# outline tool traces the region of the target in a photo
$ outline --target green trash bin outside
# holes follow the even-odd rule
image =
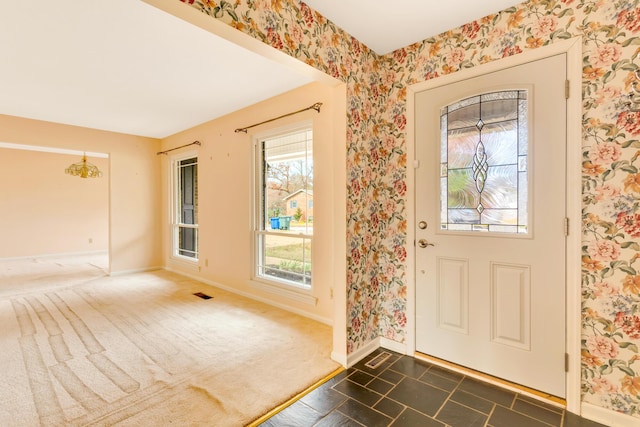
[[[292,216],[283,216],[279,217],[280,226],[280,230],[289,230],[290,228],[290,223]]]

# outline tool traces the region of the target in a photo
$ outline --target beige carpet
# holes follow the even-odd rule
[[[29,267],[18,262],[0,262],[0,426],[29,426],[119,425],[126,426],[184,425],[199,426],[243,426],[340,367],[330,359],[331,330],[328,326],[200,283],[169,272],[161,271],[106,278],[99,264],[83,262],[65,269],[65,260],[59,260],[60,270],[48,260],[40,260]],[[20,283],[20,268],[29,270],[30,281]],[[207,300],[194,296],[195,291],[214,297]],[[46,271],[49,266],[53,272],[67,272],[59,275]]]

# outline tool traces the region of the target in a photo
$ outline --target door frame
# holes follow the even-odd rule
[[[568,356],[568,370],[565,377],[567,411],[580,414],[580,375],[581,319],[581,201],[582,95],[581,91],[582,83],[582,37],[575,37],[506,58],[497,60],[433,79],[408,86],[407,91],[407,192],[409,196],[407,200],[407,303],[406,353],[412,356],[415,352],[416,317],[416,263],[415,238],[416,234],[415,199],[415,168],[417,167],[415,155],[415,95],[419,92],[523,64],[556,55],[566,53],[567,59],[567,78],[570,82],[567,103],[567,121],[566,134],[567,138],[566,177],[566,214],[569,219],[569,232],[566,242],[566,332],[565,343]]]

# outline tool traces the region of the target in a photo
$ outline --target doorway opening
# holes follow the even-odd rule
[[[89,275],[110,273],[109,236],[110,225],[109,220],[109,155],[102,153],[85,152],[74,150],[7,143],[0,143],[2,166],[0,174],[3,198],[2,226],[3,243],[0,247],[0,260],[16,262],[27,260],[39,260],[40,265],[32,265],[34,274],[38,268],[52,263],[68,269],[78,275],[82,269],[97,270]],[[100,170],[102,176],[95,178],[86,178],[65,173],[69,165],[78,163],[85,155],[88,161]]]

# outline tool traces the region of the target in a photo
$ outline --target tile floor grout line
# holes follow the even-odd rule
[[[496,409],[498,405],[498,404],[494,402],[493,406],[487,417],[487,422],[486,420],[485,426],[489,427],[491,425],[489,424],[492,416]]]
[[[338,409],[335,409],[335,411],[336,411],[350,420],[356,423],[361,426],[366,427],[366,426],[348,415]],[[328,413],[327,416],[329,415]],[[323,418],[324,420],[324,417]],[[316,424],[317,426],[317,423]]]
[[[482,415],[487,417],[486,419],[485,426],[489,423],[490,415],[483,412],[475,408],[471,407],[452,399],[452,397],[457,390],[471,395],[481,399],[488,402],[492,404],[492,412],[497,405],[497,403],[483,398],[475,394],[472,394],[460,389],[463,380],[468,377],[463,375],[458,382],[447,398],[436,413],[432,418],[437,421],[442,422],[441,420],[437,419],[438,414],[439,414],[447,403],[447,402],[451,402],[478,413]]]
[[[551,427],[556,427],[554,425],[519,411],[513,407],[518,400],[520,393],[515,392],[509,406],[505,406],[501,405],[497,402],[483,398],[475,393],[471,393],[460,388],[465,379],[474,379],[463,374],[454,388],[450,391],[420,379],[425,376],[433,367],[439,365],[431,364],[417,379],[393,369],[393,365],[400,359],[396,361],[376,375],[372,375],[368,372],[356,368],[352,368],[356,371],[371,375],[373,378],[366,384],[370,384],[373,380],[377,378],[388,383],[388,382],[378,376],[389,370],[403,377],[401,380],[385,393],[381,396],[399,404],[405,408],[399,415],[391,421],[395,421],[407,408],[409,408],[434,420],[441,422],[437,417],[444,407],[446,403],[450,401],[475,412],[487,416],[486,426],[497,406],[503,407],[528,418],[538,421]],[[427,414],[410,407],[389,397],[388,394],[401,382],[407,378],[410,378],[421,383],[448,393],[448,396],[433,416]],[[450,399],[457,389],[488,402],[493,405],[489,414],[486,414],[474,408]],[[531,403],[533,405],[545,411],[558,413],[550,410],[538,405]],[[370,391],[380,394],[380,393],[354,381],[351,382],[358,384]],[[435,372],[431,373],[445,380],[453,381]],[[381,399],[369,408],[375,410],[373,406],[383,400]],[[388,415],[376,410],[378,412],[390,418]],[[561,421],[563,423],[564,415],[563,411]],[[522,400],[528,403],[528,401]]]
[[[514,408],[514,406],[518,398],[521,394],[516,392],[513,400],[510,407],[508,409],[518,414],[534,420],[551,427],[557,427],[538,418],[532,416],[528,414],[521,412]],[[552,411],[547,411],[550,412]]]
[[[395,362],[399,361],[399,357],[398,359],[377,374],[373,379],[379,379],[393,386],[383,395],[383,397],[399,405],[403,408],[397,416],[391,419],[391,423],[387,424],[390,426],[409,408],[415,410],[415,409],[388,396],[390,392],[394,390],[404,379],[408,378],[408,376],[402,373],[395,371],[391,368]],[[395,373],[403,377],[395,384],[392,383],[380,378],[380,375],[388,370],[390,370]],[[388,414],[383,414],[390,418],[392,418]],[[422,414],[422,412],[416,410],[417,412]]]
[[[390,383],[392,386],[387,392],[384,396],[384,397],[397,404],[403,407],[403,408],[400,412],[396,417],[392,419],[392,421],[389,425],[393,424],[393,422],[397,421],[400,416],[410,407],[388,396],[390,392],[394,390],[398,385],[403,380],[408,377],[407,376],[403,374],[401,374],[403,378],[395,384]],[[385,369],[379,373],[381,374],[390,368],[393,365],[391,365]],[[380,379],[384,381],[386,380]],[[379,378],[379,375],[378,377],[375,378]],[[392,371],[395,372],[397,371]]]
[[[396,421],[408,408],[418,413],[434,420],[435,418],[415,408],[409,406],[392,398],[385,395],[386,398],[404,407],[404,409],[400,413],[393,421]],[[414,379],[414,380],[419,381],[418,379],[415,379],[392,369],[393,372],[397,373],[403,377],[398,383],[393,385],[393,386],[387,393],[387,395],[401,383],[404,380],[408,378]],[[386,369],[392,368],[390,367]]]
[[[380,372],[379,377],[384,371],[389,370],[402,376],[403,378],[395,384],[393,386],[384,396],[388,399],[403,406],[405,408],[400,413],[393,421],[395,421],[406,411],[407,407],[416,412],[436,421],[441,422],[436,419],[437,414],[442,408],[450,398],[453,393],[441,388],[425,382],[417,378],[410,377],[403,373],[392,369],[393,364],[384,370]],[[433,416],[427,414],[418,410],[418,409],[411,407],[392,398],[388,397],[388,394],[400,384],[404,380],[408,378],[410,378],[421,383],[435,388],[442,391],[449,393],[449,395],[436,412]],[[428,372],[431,367],[436,365],[431,364],[420,377],[424,376]],[[456,384],[456,389],[458,388],[464,377]]]
[[[440,359],[419,352],[415,352],[414,357],[421,361],[432,364],[438,367],[450,370],[457,373],[462,373],[467,377],[484,383],[492,385],[517,394],[523,396],[560,408],[562,410],[566,410],[566,402],[564,399],[526,387],[516,383],[512,383],[508,381],[471,369]],[[555,400],[561,399],[564,403]],[[463,373],[468,372],[468,374]]]
[[[536,407],[547,410],[547,411],[556,413],[556,414],[560,415],[566,411],[566,408],[564,409],[541,401],[537,399],[531,398],[525,394],[517,393],[517,397],[518,397],[520,401],[524,402]],[[528,399],[523,398],[529,398]]]
[[[491,400],[486,399],[474,393],[471,393],[460,388],[464,379],[469,377],[463,376],[458,383],[447,400],[455,403],[463,407],[474,411],[487,416],[487,423],[491,413],[494,411],[496,406],[503,406]],[[463,393],[470,395],[489,403],[493,406],[491,410],[488,415],[478,409],[452,399],[453,394],[458,390]]]
[[[515,409],[514,406],[520,395],[519,393],[515,393],[514,397],[509,407],[501,405],[497,402],[486,399],[474,393],[470,393],[459,388],[466,377],[468,376],[463,376],[459,381],[455,388],[451,391],[447,399],[443,403],[436,413],[432,418],[438,421],[437,417],[446,404],[446,403],[450,401],[468,409],[472,410],[483,415],[487,415],[487,420],[485,425],[488,425],[490,419],[497,406],[500,406],[508,409],[518,414],[534,420],[552,427],[561,427],[564,419],[564,412],[560,414],[537,405],[533,405],[544,410],[561,416],[561,422],[560,426],[556,426]],[[489,414],[486,414],[477,409],[451,399],[455,391],[459,389],[461,391],[481,399],[490,403],[493,405]]]
[[[372,406],[367,405],[353,398],[349,397],[349,399],[361,404],[369,409],[378,413],[379,414],[384,416],[388,418],[392,421],[395,421],[390,416],[376,409]],[[343,415],[345,415],[349,417],[350,418],[348,415],[343,413]],[[339,409],[337,410],[342,413]],[[359,423],[356,419],[355,421]]]
[[[331,387],[335,391],[345,396],[348,400],[352,400],[372,410],[393,420],[389,415],[382,412],[374,408],[375,405],[379,403],[382,399],[386,398],[394,402],[406,407],[407,406],[398,402],[393,399],[389,398],[385,395],[381,395],[381,398],[372,405],[368,405],[358,400],[357,399]],[[357,383],[351,380],[352,383],[357,384],[368,390],[373,392],[377,394],[381,394],[369,389],[365,386]],[[346,416],[349,416],[342,412],[336,408],[336,410]],[[342,380],[348,380],[348,376]]]
[[[528,394],[506,389],[509,395],[495,394],[488,389],[472,387],[466,390],[467,380],[487,384],[491,389],[506,390],[501,387],[463,374],[447,375],[447,369],[421,360],[413,365],[402,356],[396,358],[394,353],[392,358],[374,369],[363,366],[349,368],[348,375],[341,378],[339,382],[327,387],[344,399],[315,424],[322,423],[333,412],[344,421],[359,426],[363,426],[362,422],[356,420],[353,416],[380,421],[388,427],[399,423],[403,416],[411,418],[415,416],[448,427],[452,427],[438,418],[447,406],[456,413],[456,408],[468,415],[470,419],[478,420],[479,416],[485,417],[484,427],[495,427],[494,421],[504,420],[508,422],[515,419],[529,420],[543,427],[562,427],[567,423],[568,415],[567,410],[533,399]],[[445,399],[432,416],[389,396],[396,390],[401,389],[406,381],[413,381],[443,393]],[[358,386],[354,391],[353,397],[333,388],[345,380]],[[366,404],[355,398],[356,396],[368,401],[374,398],[373,404]],[[459,398],[464,404],[453,398],[457,393]],[[398,414],[393,417],[384,411]],[[350,416],[345,412],[345,408],[349,409]],[[398,397],[403,398],[403,394],[396,393]],[[506,403],[504,397],[511,397]],[[433,410],[431,406],[423,409]],[[373,408],[378,405],[381,409]],[[419,405],[420,400],[414,402]],[[498,417],[491,421],[493,416]]]
[[[457,401],[449,399],[446,401],[450,401],[467,409],[472,410],[475,412],[479,413],[488,417],[489,415],[475,408],[466,405]],[[486,401],[492,403],[492,408],[491,410],[492,412],[494,407],[495,409],[495,406],[501,406],[494,402],[488,401],[488,400]],[[479,396],[475,395],[472,396],[478,397],[481,398]]]
[[[449,393],[449,394],[438,409],[434,414],[432,418],[435,420],[437,420],[437,416],[442,410],[446,405],[447,402],[450,401],[451,397],[453,394],[453,393],[457,387],[455,389],[450,392]]]
[[[533,420],[550,427],[558,427],[551,424],[549,423],[540,419],[516,410],[511,407],[510,407],[506,409],[508,409],[517,414],[530,419]],[[503,408],[507,408],[501,405],[499,405],[497,406],[502,406]]]

